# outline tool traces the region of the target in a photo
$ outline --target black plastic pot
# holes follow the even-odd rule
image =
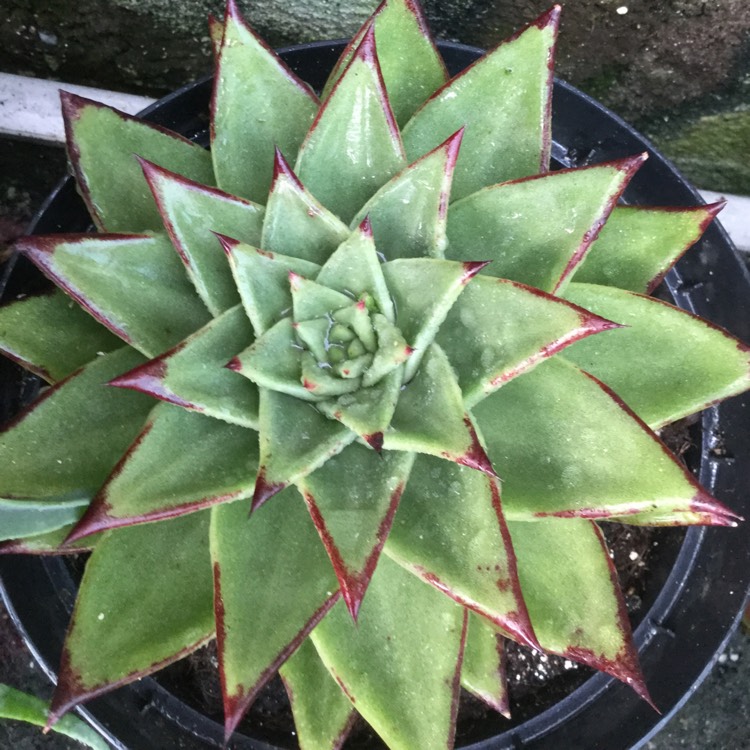
[[[750,575],[750,538],[745,529],[692,528],[670,561],[671,570],[660,573],[664,585],[650,597],[652,603],[634,634],[653,701],[662,711],[661,717],[624,685],[599,673],[558,704],[508,731],[498,718],[497,729],[488,728],[487,739],[465,746],[478,750],[557,750],[561,748],[621,750],[640,746],[666,722],[704,678],[731,633],[743,605]],[[625,192],[624,202],[639,205],[692,205],[701,201],[695,191],[646,140],[615,115],[569,85],[557,81],[554,98],[553,157],[560,166],[579,166],[648,151],[651,156]],[[180,748],[187,750],[222,747],[223,729],[174,697],[150,677],[89,703],[83,712],[119,749]],[[51,677],[57,664],[76,589],[66,564],[57,558],[0,557],[3,600],[41,665]],[[668,276],[665,284],[676,303],[723,326],[745,341],[750,341],[750,277],[723,230],[714,223],[701,241]],[[701,483],[737,512],[750,517],[750,397],[742,396],[710,409],[704,414],[698,472]],[[211,81],[207,79],[177,91],[141,113],[144,117],[206,144]],[[86,231],[90,221],[69,177],[54,190],[31,227],[37,233]],[[282,56],[313,87],[320,88],[343,46],[339,41],[288,48]],[[0,372],[0,421],[17,411],[39,385],[9,362],[2,362]],[[21,258],[10,261],[0,276],[0,295],[6,300],[41,286],[44,281],[27,260]],[[481,53],[474,48],[443,43],[440,48],[452,73],[462,69]],[[254,738],[236,736],[229,747],[245,750],[273,750],[279,740],[260,733]]]

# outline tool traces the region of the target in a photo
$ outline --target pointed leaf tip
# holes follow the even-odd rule
[[[381,453],[384,441],[384,434],[382,431],[373,434],[364,436],[366,441],[376,452]]]
[[[495,471],[489,458],[480,442],[475,429],[468,415],[464,420],[471,439],[471,445],[464,455],[454,459],[446,454],[445,457],[455,461],[460,464],[477,470],[482,472],[493,478],[499,478]]]
[[[212,232],[219,242],[226,255],[230,256],[234,249],[241,243],[237,240],[216,232]]]
[[[370,21],[367,25],[366,31],[358,48],[355,52],[353,59],[359,59],[371,66],[379,65],[377,58],[375,31],[375,25]]]
[[[274,163],[271,187],[272,191],[281,175],[285,177],[297,187],[301,190],[303,189],[302,183],[292,169],[278,146],[274,146]]]
[[[484,268],[488,266],[493,261],[468,261],[463,263],[464,270],[465,272],[460,282],[464,285],[466,284]]]
[[[229,361],[225,366],[225,368],[236,372],[241,372],[242,368],[242,365],[239,357],[235,357]]]
[[[535,20],[531,25],[541,29],[552,27],[556,30],[560,23],[562,8],[562,4],[555,4]]]
[[[691,511],[702,516],[702,523],[705,525],[731,527],[737,527],[739,522],[746,520],[701,488],[691,502],[690,507]]]
[[[261,467],[258,473],[250,510],[251,514],[268,500],[287,486],[287,483],[272,483],[267,481],[265,475],[265,467]]]
[[[361,234],[368,239],[372,239],[373,235],[372,227],[369,215],[366,215],[360,224],[358,228]]]

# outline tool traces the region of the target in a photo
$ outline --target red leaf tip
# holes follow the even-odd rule
[[[286,160],[278,146],[275,146],[273,172],[271,186],[271,190],[273,190],[278,180],[282,177],[286,178],[290,182],[302,191],[302,185],[299,179]]]
[[[288,484],[284,483],[278,483],[268,482],[265,475],[265,468],[262,466],[258,473],[255,486],[254,493],[251,504],[251,513],[258,509],[262,505],[273,496],[285,488]]]
[[[705,525],[731,527],[737,527],[739,523],[745,520],[743,517],[735,513],[729,508],[704,490],[701,489],[693,498],[690,505],[690,511],[698,514],[701,518],[700,524]]]
[[[359,59],[371,66],[378,66],[375,35],[375,27],[373,23],[369,22],[366,30],[363,36],[362,40],[355,53],[352,59]]]
[[[363,219],[358,228],[361,234],[368,239],[373,239],[373,234],[372,227],[369,215],[367,215]]]
[[[242,368],[242,365],[239,357],[233,357],[224,367],[227,369],[237,372],[241,372]]]
[[[229,237],[220,233],[212,232],[219,242],[227,256],[231,256],[232,252],[240,243],[238,240]]]
[[[465,285],[477,274],[491,263],[491,261],[469,261],[463,263],[464,270],[464,274],[461,279],[461,283]]]
[[[365,435],[364,438],[369,445],[377,452],[380,453],[382,450],[384,442],[384,435],[382,431],[367,435]]]

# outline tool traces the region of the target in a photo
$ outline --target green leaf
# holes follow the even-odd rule
[[[354,223],[368,217],[372,223],[378,250],[386,259],[429,257],[442,258],[447,245],[446,230],[447,212],[453,174],[463,133],[463,128],[448,138],[445,142],[398,174],[381,188],[356,215]]]
[[[505,665],[504,638],[488,620],[470,612],[465,652],[461,674],[462,687],[506,717],[510,719],[510,708]]]
[[[0,685],[0,718],[22,721],[41,727],[46,727],[48,703],[36,697],[22,692],[6,685]],[[81,719],[75,716],[68,716],[63,718],[52,728],[55,732],[73,739],[94,750],[109,750],[110,746],[101,736],[98,732]]]
[[[466,406],[472,407],[503,384],[580,339],[616,326],[608,321],[538,290],[511,281],[481,276],[472,280],[451,308],[437,335],[437,341],[444,350],[456,372]]]
[[[395,320],[395,313],[377,253],[370,222],[365,217],[348,239],[341,244],[325,263],[318,274],[315,282],[359,299],[364,294],[372,295],[378,310],[392,324]]]
[[[165,403],[154,408],[144,428],[117,465],[83,517],[67,539],[73,541],[104,530],[146,522],[173,518],[217,504],[252,496],[258,459],[258,440],[256,432]]]
[[[293,308],[293,318],[296,323],[325,317],[342,308],[347,308],[355,304],[355,300],[350,296],[324,285],[305,278],[293,272],[289,277],[289,283]]]
[[[443,62],[433,42],[420,6],[408,0],[386,0],[378,8],[348,46],[334,68],[323,90],[323,99],[328,96],[352,58],[373,23],[384,82],[395,117],[402,128],[414,112],[434,91],[444,84],[448,76]],[[408,55],[408,65],[404,65],[404,55]]]
[[[98,230],[108,232],[132,232],[161,231],[162,221],[135,155],[203,184],[214,185],[214,179],[209,152],[175,133],[74,94],[62,91],[61,95],[68,155],[81,193]]]
[[[211,153],[219,187],[227,192],[261,203],[265,202],[272,179],[275,147],[293,159],[318,109],[318,99],[265,44],[252,30],[240,15],[235,0],[230,0],[227,4],[223,38],[216,71],[212,107]]]
[[[353,623],[342,602],[334,608],[313,632],[312,639],[321,658],[364,718],[393,750],[452,747],[460,666],[465,635],[465,615],[462,608],[383,556],[378,565],[357,623]]]
[[[459,603],[491,620],[518,640],[533,647],[537,644],[521,594],[515,560],[500,501],[499,482],[475,470],[428,456],[417,456],[385,549],[386,554],[413,573]]]
[[[0,517],[3,523],[0,527],[0,541],[40,535],[77,522],[90,501],[90,496],[84,492],[78,497],[66,498],[62,497],[51,500],[21,499],[8,499],[0,498]]]
[[[75,302],[56,288],[49,293],[26,297],[7,305],[0,306],[0,352],[46,380],[53,383],[63,379],[99,355],[122,346],[121,342],[80,308]],[[29,331],[34,331],[34,335],[29,337]]]
[[[456,377],[444,352],[437,345],[431,344],[416,375],[402,391],[389,429],[384,436],[384,449],[411,451],[438,456],[492,475],[494,471],[479,440],[475,429],[464,408],[462,396]]]
[[[20,554],[53,555],[78,554],[86,551],[90,551],[94,548],[100,537],[99,535],[92,535],[83,540],[71,543],[66,541],[75,524],[71,523],[44,534],[0,542],[0,554]]]
[[[319,467],[353,441],[357,435],[338,422],[328,419],[310,404],[288,395],[261,388],[260,393],[260,463],[253,502],[253,509],[289,484],[299,480]]]
[[[96,360],[66,380],[48,390],[0,434],[0,464],[3,468],[0,480],[0,498],[17,500],[28,499],[69,501],[93,496],[123,452],[139,432],[153,404],[151,399],[140,394],[119,392],[104,385],[117,373],[142,361],[142,356],[126,347]]]
[[[106,235],[82,235],[35,236],[23,238],[17,245],[43,272],[98,320],[122,339],[149,357],[153,357],[172,347],[207,322],[211,317],[188,279],[174,249],[166,236]]]
[[[383,86],[374,43],[374,35],[371,30],[365,36],[354,56],[320,111],[301,148],[294,171],[313,195],[345,222],[349,223],[357,211],[377,190],[406,165],[399,132]]]
[[[228,369],[226,363],[238,352],[248,347],[253,339],[251,328],[243,309],[238,305],[215,319],[167,353],[113,379],[109,385],[144,392],[151,396],[240,426],[258,429],[258,388]]]
[[[403,130],[404,144],[409,161],[414,161],[461,128],[466,128],[462,150],[457,162],[452,193],[454,200],[468,195],[485,186],[547,171],[551,144],[550,132],[552,75],[551,64],[561,7],[554,7],[519,33],[465,70],[436,92],[415,114]]]
[[[274,173],[264,219],[262,237],[260,247],[267,251],[287,255],[320,264],[324,263],[330,255],[350,234],[346,225],[312,196],[295,175],[278,149],[275,158]]]
[[[543,519],[532,523],[508,522],[518,561],[518,569],[525,600],[539,641],[545,650],[603,671],[629,684],[641,697],[650,702],[633,643],[626,610],[613,565],[600,531],[594,523],[580,519]],[[565,599],[565,607],[560,606],[561,594]]]
[[[686,208],[647,208],[631,206],[616,206],[580,267],[576,271],[573,279],[577,282],[606,285],[641,293],[650,293],[661,281],[666,273],[683,253],[697,241],[725,204],[721,202],[709,205]]]
[[[86,566],[66,640],[50,717],[52,721],[87,699],[151,673],[186,655],[210,639],[214,632],[213,587],[208,540],[209,512],[202,512],[155,524],[145,524],[109,532],[98,544]]]
[[[201,185],[144,160],[142,166],[165,226],[196,290],[213,315],[217,315],[240,302],[225,255],[215,234],[219,233],[256,246],[260,243],[263,210],[261,206],[235,197],[221,191]]]
[[[353,725],[357,715],[350,702],[322,663],[311,640],[307,638],[279,670],[288,695],[294,718],[295,729],[301,750],[337,750],[341,747]]]
[[[230,264],[243,305],[252,324],[257,338],[277,322],[293,306],[289,279],[290,272],[312,277],[316,276],[320,266],[309,261],[261,250],[221,236],[222,243],[229,258]]]
[[[552,515],[567,517],[603,518],[626,515],[636,521],[638,512],[658,511],[680,523],[695,523],[694,515],[699,514],[702,523],[730,525],[734,516],[706,492],[648,428],[632,416],[622,403],[593,378],[559,357],[547,360],[523,376],[511,381],[483,401],[475,411],[475,417],[487,441],[487,451],[503,480],[503,497],[506,516],[514,520],[530,520]]]
[[[329,417],[339,421],[357,434],[377,451],[381,451],[385,431],[390,424],[398,401],[403,380],[403,371],[401,367],[391,371],[374,386],[360,388],[357,392],[340,396],[334,400],[320,402],[315,406]]]
[[[210,536],[215,585],[217,639],[221,668],[226,734],[227,740],[261,689],[338,598],[336,579],[300,496],[291,488],[248,518],[245,503],[232,503],[212,509]]]
[[[581,341],[566,351],[565,357],[607,384],[648,424],[655,429],[700,410],[713,403],[747,390],[750,385],[750,349],[723,330],[689,313],[658,300],[610,287],[573,283],[564,294],[570,301],[624,324],[625,328],[587,342]]]
[[[318,532],[331,560],[338,579],[343,597],[351,616],[355,619],[388,535],[414,460],[414,454],[399,452],[387,452],[380,455],[368,448],[353,442],[320,468],[300,481],[297,485],[303,494]]]
[[[304,386],[302,376],[301,348],[296,340],[292,321],[288,318],[283,318],[266,332],[248,348],[235,357],[230,364],[231,369],[251,380],[259,386],[290,395],[306,401],[315,401],[318,397]]]
[[[414,350],[407,364],[405,380],[409,380],[416,374],[425,353],[434,340],[437,332],[451,308],[470,280],[483,268],[485,264],[472,262],[459,263],[437,259],[400,259],[383,264],[383,271],[397,312],[396,326]]]
[[[564,170],[489,187],[451,205],[448,214],[448,247],[445,257],[457,260],[483,259],[492,261],[482,273],[524,283],[548,292],[557,290],[581,262],[624,188],[645,157],[639,156],[605,164],[578,169]]]

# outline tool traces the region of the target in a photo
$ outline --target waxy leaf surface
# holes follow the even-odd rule
[[[159,399],[235,424],[254,429],[258,427],[258,391],[255,385],[226,368],[227,362],[238,352],[249,346],[253,339],[252,331],[243,308],[238,305],[213,320],[169,352],[111,380],[109,385],[141,391]]]
[[[48,293],[27,297],[7,305],[0,306],[0,352],[46,380],[53,383],[63,379],[101,354],[122,346],[121,342],[65,294],[56,289]],[[36,333],[33,337],[28,336],[29,329]]]
[[[143,361],[142,357],[130,348],[123,348],[99,358],[69,378],[47,391],[0,434],[0,498],[69,501],[93,496],[123,452],[139,432],[153,404],[153,400],[140,394],[118,392],[106,386],[107,381],[116,374]]]
[[[447,244],[446,233],[447,212],[453,173],[463,133],[461,129],[435,149],[398,174],[382,187],[355,216],[354,224],[368,217],[372,225],[378,251],[386,261],[401,258],[442,257]]]
[[[89,503],[90,497],[83,494],[78,497],[52,499],[54,500],[18,499],[8,499],[0,498],[0,512],[3,520],[0,529],[0,540],[8,540],[39,535],[67,526],[77,521]]]
[[[256,506],[289,483],[299,480],[316,469],[354,440],[356,435],[338,422],[328,419],[310,404],[288,395],[261,388],[260,393],[260,462],[254,502]]]
[[[174,249],[166,236],[104,235],[50,235],[45,237],[35,236],[24,238],[17,246],[50,278],[114,333],[150,358],[173,346],[210,320],[210,314],[191,285]]]
[[[188,180],[148,162],[143,162],[143,168],[169,235],[199,295],[214,316],[239,303],[239,296],[225,255],[215,233],[226,235],[243,242],[256,246],[260,243],[263,210],[260,206]]]
[[[566,299],[627,326],[590,342],[580,342],[565,352],[567,358],[608,385],[648,424],[655,429],[700,410],[714,402],[745,391],[750,384],[750,349],[724,331],[686,312],[658,300],[610,287],[574,283],[565,292]]]
[[[335,607],[313,632],[313,641],[323,661],[349,697],[357,710],[393,750],[452,747],[461,661],[465,634],[465,614],[462,608],[383,556],[377,568],[357,622],[353,623],[342,602]]]
[[[396,325],[410,346],[415,350],[406,367],[406,380],[410,380],[416,372],[425,354],[434,340],[438,329],[445,319],[450,309],[472,277],[484,267],[483,263],[448,261],[422,258],[418,259],[400,259],[383,264],[383,271],[397,312]],[[429,288],[429,294],[424,293]]]
[[[697,241],[724,204],[717,204],[686,208],[647,208],[631,206],[616,206],[580,267],[576,271],[573,279],[577,282],[606,285],[639,293],[647,293],[653,290],[676,260],[692,245]]]
[[[224,244],[243,305],[258,337],[270,328],[291,309],[292,299],[289,278],[290,271],[301,275],[314,277],[321,268],[317,264],[298,258],[268,252],[243,244],[225,240]]]
[[[451,205],[448,214],[448,247],[445,257],[456,260],[492,260],[482,273],[524,283],[551,293],[563,282],[582,259],[635,169],[642,161],[641,156],[617,162],[580,169],[561,171],[489,187]]]
[[[233,503],[213,508],[210,535],[214,574],[216,621],[227,738],[253,701],[257,693],[333,604],[338,596],[336,578],[299,493],[292,487],[248,518],[246,503]]]
[[[170,518],[199,510],[211,505],[252,496],[258,456],[258,433],[169,404],[159,404],[153,410],[143,430],[116,467],[70,538],[74,539],[108,528]]]
[[[385,549],[388,556],[463,605],[480,613],[514,635],[518,640],[532,645],[536,643],[520,592],[514,554],[500,504],[499,482],[475,470],[428,456],[417,456]]]
[[[446,354],[434,343],[429,348],[416,375],[402,391],[389,429],[384,436],[384,446],[386,450],[399,450],[414,451],[444,458],[492,474],[493,469],[479,441],[473,425],[464,408],[461,391]]]
[[[403,127],[418,107],[447,80],[447,73],[443,62],[433,42],[420,7],[409,0],[385,0],[348,46],[331,73],[323,92],[323,98],[327,97],[362,41],[372,22],[374,26],[379,58],[385,85],[394,114],[399,125]],[[404,65],[404,50],[408,50],[408,65]]]
[[[296,340],[294,326],[290,318],[284,318],[274,325],[251,346],[235,357],[229,364],[234,371],[253,381],[253,384],[308,401],[316,400],[315,395],[302,384],[302,371],[301,348]]]
[[[349,229],[343,222],[320,203],[302,184],[287,163],[281,153],[277,151],[273,180],[267,202],[260,247],[269,252],[283,254],[322,264],[330,255],[349,235]]]
[[[287,692],[293,713],[297,737],[301,750],[339,750],[346,738],[356,718],[356,712],[351,703],[321,661],[311,640],[307,638],[280,669],[280,674]]]
[[[486,186],[531,175],[548,169],[550,145],[551,62],[556,36],[560,7],[556,6],[517,35],[468,68],[435,93],[415,114],[403,130],[404,147],[411,163],[461,128],[466,128],[462,150],[457,163],[452,193],[453,200],[464,197]]]
[[[162,221],[136,156],[146,159],[201,184],[214,185],[214,179],[210,152],[172,132],[74,94],[62,92],[62,108],[65,121],[68,155],[81,192],[97,228],[106,232],[132,232],[161,231]]]
[[[406,165],[399,133],[383,85],[376,54],[373,34],[369,32],[366,36],[352,60],[321,109],[301,148],[294,171],[313,195],[345,222],[349,223],[362,205],[386,182]]]
[[[505,667],[504,640],[492,623],[472,612],[469,617],[466,645],[461,674],[461,686],[506,717],[510,718],[510,708]]]
[[[614,568],[600,531],[593,522],[580,519],[557,520],[547,519],[529,523],[508,521],[509,527],[518,558],[518,568],[521,585],[535,631],[544,649],[608,673],[627,683],[642,697],[648,700],[648,695],[638,663],[625,607]],[[561,593],[565,598],[565,608],[560,606]]]
[[[163,524],[146,524],[110,532],[100,541],[87,564],[64,647],[57,688],[53,697],[51,715],[56,718],[84,700],[153,672],[186,655],[211,638],[214,632],[213,587],[208,540],[209,515],[207,511],[182,517]],[[123,622],[123,611],[139,613]]]
[[[211,153],[219,187],[229,193],[264,204],[272,181],[274,154],[277,147],[291,159],[295,157],[300,144],[315,115],[318,105],[317,98],[255,34],[240,16],[235,3],[231,1],[227,4],[228,9],[216,73],[212,105]]]
[[[446,353],[456,372],[466,405],[471,407],[508,381],[581,338],[606,330],[614,325],[582,309],[566,303],[558,298],[518,283],[480,275],[471,281],[450,310],[445,322],[439,330],[436,340]]]
[[[321,539],[326,548],[338,578],[344,600],[351,614],[355,618],[391,527],[398,503],[407,481],[414,458],[413,454],[393,451],[380,454],[357,443],[352,443],[314,472],[300,481],[298,485],[304,496]]]
[[[597,381],[574,366],[557,357],[545,361],[522,377],[513,380],[484,400],[475,411],[476,419],[487,441],[487,451],[503,480],[503,497],[506,516],[513,519],[529,519],[552,515],[602,518],[657,510],[677,521],[688,521],[682,515],[700,507],[717,523],[727,523],[731,515],[705,492],[687,470],[677,462],[665,446]]]
[[[357,298],[366,293],[372,296],[377,306],[378,311],[384,315],[391,324],[395,322],[395,313],[376,249],[369,220],[363,220],[362,224],[357,227],[346,241],[342,243],[325,263],[316,278],[316,282],[341,292],[349,294]]]

